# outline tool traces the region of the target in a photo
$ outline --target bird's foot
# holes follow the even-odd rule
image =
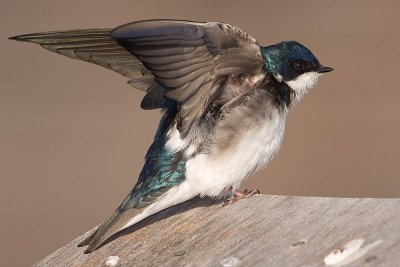
[[[257,189],[250,190],[246,189],[242,192],[236,189],[236,190],[233,191],[233,196],[227,200],[222,203],[222,206],[226,206],[227,205],[232,204],[240,200],[256,194],[260,194],[260,191]]]

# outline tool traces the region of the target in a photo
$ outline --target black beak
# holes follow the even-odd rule
[[[326,73],[334,70],[334,69],[329,67],[325,67],[321,65],[320,65],[318,70],[316,71],[319,73]]]

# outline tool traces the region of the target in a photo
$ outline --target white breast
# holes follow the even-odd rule
[[[273,157],[279,149],[283,140],[286,118],[286,111],[282,114],[275,110],[271,114],[265,121],[243,133],[238,142],[225,151],[222,151],[215,155],[199,154],[194,158],[188,161],[186,165],[186,182],[189,183],[191,188],[197,191],[199,195],[216,196],[233,186],[234,189],[238,188],[245,178],[252,173],[264,167]]]
[[[133,218],[125,225],[120,230],[124,229],[142,220],[147,217],[164,209],[188,200],[198,195],[204,196],[217,197],[226,190],[232,188],[237,189],[245,178],[253,172],[265,166],[279,150],[283,139],[287,112],[280,113],[275,109],[270,116],[256,126],[249,129],[242,134],[236,143],[227,150],[213,155],[207,154],[198,154],[193,158],[187,161],[186,168],[186,179],[179,185],[172,188],[155,202],[147,207],[143,212]],[[182,139],[176,129],[172,129],[169,133],[170,138],[167,144],[168,149],[178,150],[184,148],[188,148],[193,151],[188,144],[186,140]]]

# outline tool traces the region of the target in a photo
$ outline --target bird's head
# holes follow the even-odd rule
[[[279,83],[284,82],[299,95],[303,95],[316,84],[320,75],[333,70],[332,68],[322,66],[310,50],[298,42],[292,41],[287,41],[261,48],[267,70]]]

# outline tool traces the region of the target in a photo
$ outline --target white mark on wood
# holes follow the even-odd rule
[[[349,242],[340,249],[332,251],[331,253],[324,258],[325,265],[330,266],[343,266],[348,264],[360,258],[366,254],[369,250],[383,242],[382,240],[378,240],[366,246],[362,247],[366,239],[356,239]]]
[[[109,256],[105,263],[106,266],[113,267],[117,266],[119,262],[119,257],[117,256]]]
[[[222,266],[226,267],[230,267],[238,265],[240,262],[240,260],[233,256],[229,256],[229,257],[223,259],[220,263]]]

